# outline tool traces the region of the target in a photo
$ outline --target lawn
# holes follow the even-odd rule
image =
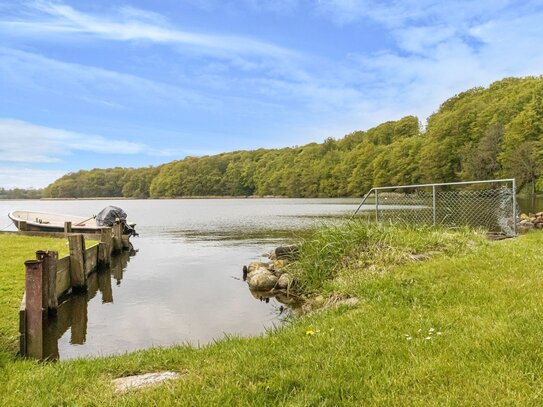
[[[97,359],[39,363],[14,357],[17,311],[22,291],[22,261],[43,245],[45,241],[0,241],[0,247],[11,246],[0,254],[0,286],[3,304],[0,325],[3,333],[0,384],[1,399],[5,405],[318,405],[381,405],[386,406],[427,405],[543,405],[543,349],[541,345],[543,274],[543,234],[534,232],[515,239],[495,242],[485,241],[479,233],[463,230],[454,232],[394,228],[370,229],[363,225],[354,225],[350,231],[341,228],[320,232],[304,244],[300,262],[292,267],[307,292],[328,296],[336,294],[356,296],[360,300],[357,306],[341,306],[306,315],[279,329],[257,338],[227,338],[204,348],[177,347],[146,350],[121,356]],[[181,378],[159,387],[120,394],[114,392],[110,379],[121,376],[172,369],[183,374]],[[59,249],[65,243],[47,242]]]

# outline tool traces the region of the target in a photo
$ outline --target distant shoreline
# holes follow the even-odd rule
[[[275,196],[186,196],[184,197],[169,197],[147,198],[121,197],[91,197],[73,198],[69,197],[65,198],[0,198],[0,201],[34,200],[47,201],[67,201],[90,200],[185,200],[208,199],[350,199],[358,199],[362,197],[347,196],[339,197],[297,197]]]

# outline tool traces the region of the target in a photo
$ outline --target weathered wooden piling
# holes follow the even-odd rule
[[[72,290],[84,290],[86,286],[85,250],[85,242],[82,234],[70,234],[68,238],[70,253],[70,273]]]
[[[26,231],[28,230],[28,226],[26,221],[19,221],[18,224],[18,229],[21,231]]]
[[[112,259],[112,253],[120,252],[129,245],[128,236],[122,237],[123,225],[119,222],[112,228],[101,228],[100,243],[87,248],[85,246],[85,236],[90,239],[97,239],[98,235],[71,234],[67,235],[70,252],[69,256],[59,259],[57,251],[36,251],[36,260],[30,260],[25,263],[26,272],[25,277],[26,288],[19,311],[20,355],[41,359],[52,354],[50,349],[46,346],[44,336],[45,328],[52,329],[44,318],[45,310],[55,311],[59,306],[59,300],[71,292],[87,290],[87,285],[94,278],[96,287],[91,286],[87,295],[75,296],[77,314],[72,317],[70,321],[72,328],[72,343],[84,343],[86,336],[86,304],[89,296],[94,296],[99,284],[103,293],[103,302],[109,302],[113,301],[109,274],[98,281],[99,276],[90,274],[100,265],[110,265],[114,276],[118,279],[122,278],[122,263],[119,259],[123,256]],[[89,281],[86,276],[91,276]]]
[[[117,220],[113,226],[113,253],[118,253],[118,252],[122,251],[123,247],[122,239],[123,225]]]
[[[35,358],[41,359],[43,355],[43,297],[42,293],[43,287],[43,272],[41,260],[30,260],[25,262],[25,266],[26,270],[25,274],[26,294],[25,330],[26,338],[25,343],[26,355]]]
[[[113,235],[112,228],[106,227],[102,228],[101,227],[100,242],[98,258],[98,263],[102,266],[108,266],[111,262],[111,255],[113,243]]]
[[[56,292],[57,267],[58,259],[58,251],[36,251],[36,259],[42,261],[42,266],[44,278],[43,293],[43,304],[44,308],[53,313],[57,311],[58,303]]]
[[[64,224],[64,233],[66,233],[67,234],[72,232],[72,222],[70,221],[66,221]]]

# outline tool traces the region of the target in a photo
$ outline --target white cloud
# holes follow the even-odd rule
[[[244,0],[251,10],[285,12],[305,6],[306,16],[335,20],[340,30],[350,24],[375,23],[387,33],[380,52],[366,53],[353,45],[353,54],[328,58],[324,55],[299,58],[290,50],[252,38],[214,35],[184,31],[172,26],[162,15],[131,8],[117,9],[108,14],[88,14],[58,3],[39,2],[39,13],[32,18],[8,19],[0,16],[0,28],[7,39],[11,35],[53,35],[69,32],[76,38],[170,44],[169,50],[175,52],[171,68],[175,71],[180,64],[179,75],[159,79],[173,84],[160,83],[132,75],[79,64],[58,61],[34,54],[0,48],[0,74],[13,89],[39,88],[40,94],[66,98],[76,98],[122,112],[174,112],[188,116],[200,109],[224,124],[224,128],[199,123],[195,135],[188,129],[186,139],[200,137],[197,143],[204,144],[206,132],[217,139],[241,131],[223,117],[233,118],[244,123],[244,128],[252,126],[260,138],[252,141],[257,145],[299,144],[328,136],[338,137],[356,128],[362,129],[409,114],[417,115],[423,120],[447,98],[470,87],[484,85],[507,76],[539,75],[543,71],[543,11],[536,2],[515,3],[507,0],[457,1],[413,0],[397,1],[357,0],[285,1],[278,3],[262,0]],[[191,0],[218,13],[234,3]],[[184,64],[187,49],[204,50],[204,58]],[[103,139],[95,143],[79,143],[67,150],[75,152],[77,148],[96,149]],[[60,153],[46,155],[46,160],[62,157]],[[220,148],[228,148],[226,141]]]
[[[36,125],[22,121],[10,119],[0,119],[0,162],[37,163],[50,163],[61,162],[63,157],[71,154],[76,151],[82,151],[100,154],[140,154],[164,156],[169,156],[176,153],[172,150],[152,148],[144,144],[126,141],[109,139],[99,135],[85,134]]]
[[[5,87],[12,86],[19,91],[25,89],[46,93],[50,95],[57,94],[61,97],[79,100],[111,109],[123,109],[127,103],[142,102],[146,103],[174,105],[178,107],[187,106],[204,106],[211,107],[217,104],[211,98],[207,98],[187,87],[172,85],[139,77],[134,75],[86,65],[65,62],[45,57],[41,55],[0,46],[0,75],[5,81]]]
[[[217,54],[226,57],[230,53],[241,55],[256,55],[281,59],[296,57],[296,53],[290,49],[248,37],[229,35],[215,35],[181,30],[169,25],[161,15],[130,7],[121,8],[115,15],[95,15],[81,12],[67,5],[45,1],[38,1],[33,3],[35,11],[40,13],[31,19],[11,20],[3,19],[0,23],[0,27],[7,35],[39,35],[43,36],[56,34],[89,35],[101,38],[118,41],[146,41],[190,47],[193,52]]]
[[[66,173],[65,171],[49,170],[41,170],[30,168],[17,168],[0,166],[0,187],[8,189],[17,188],[41,188],[46,186]]]

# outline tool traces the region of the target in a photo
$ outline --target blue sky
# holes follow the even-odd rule
[[[424,120],[447,98],[463,90],[490,83],[506,76],[543,75],[543,1],[469,1],[277,0],[47,1],[0,1],[0,187],[42,187],[66,172],[99,167],[154,165],[191,155],[202,155],[242,149],[298,145],[344,134],[412,114]]]

